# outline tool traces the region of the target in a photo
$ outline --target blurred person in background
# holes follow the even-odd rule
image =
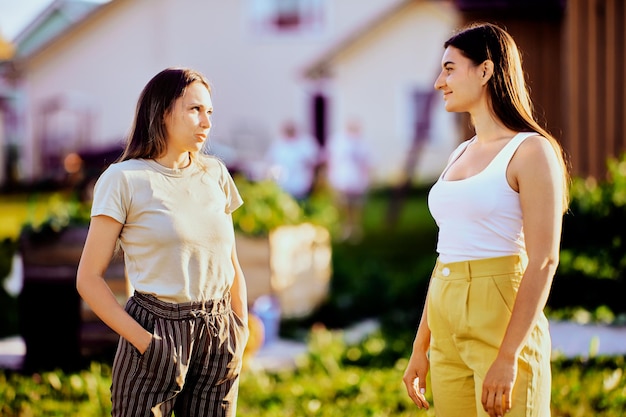
[[[324,157],[326,164],[328,183],[333,190],[343,220],[342,225],[342,239],[358,239],[362,236],[361,223],[361,213],[370,184],[371,154],[367,143],[363,140],[361,126],[357,121],[352,120],[347,123],[346,129],[332,136],[326,147]]]
[[[269,166],[270,176],[282,189],[300,201],[309,196],[315,182],[316,170],[320,157],[320,151],[319,146],[315,139],[310,135],[300,132],[294,122],[288,121],[283,125],[281,133],[271,144],[266,154],[266,160]]]
[[[204,76],[194,70],[170,68],[155,75],[144,88],[138,101],[134,124],[125,149],[118,162],[110,165],[97,181],[94,191],[91,223],[77,273],[77,288],[84,300],[101,319],[121,336],[112,369],[112,416],[170,416],[174,410],[176,416],[235,416],[242,356],[248,335],[245,280],[238,261],[231,213],[243,203],[228,170],[221,161],[200,152],[209,135],[213,109],[210,86]],[[118,244],[124,252],[127,275],[135,291],[124,309],[120,306],[102,277]]]
[[[403,380],[409,395],[419,408],[430,407],[424,395],[429,368],[435,412],[438,417],[504,416],[545,417],[550,416],[551,378],[551,344],[548,322],[543,312],[559,260],[559,249],[563,214],[567,207],[568,174],[562,150],[557,141],[534,120],[531,101],[525,83],[520,54],[512,37],[500,27],[490,24],[473,24],[451,37],[445,44],[441,70],[434,87],[442,93],[447,112],[469,112],[476,133],[474,137],[462,143],[452,154],[446,167],[428,195],[429,208],[439,228],[437,247],[438,257],[431,279],[426,302]]]

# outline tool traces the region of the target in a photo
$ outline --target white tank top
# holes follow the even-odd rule
[[[484,170],[477,174],[462,180],[448,181],[443,179],[450,166],[455,162],[475,138],[463,142],[453,153],[450,161],[437,181],[431,189],[428,198],[429,209],[439,228],[437,247],[440,261],[446,263],[511,255],[525,252],[525,246],[519,193],[511,188],[506,177],[507,168],[513,155],[521,143],[528,137],[538,133],[532,132],[522,132],[513,137],[495,157]]]

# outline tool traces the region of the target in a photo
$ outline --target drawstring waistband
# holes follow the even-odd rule
[[[218,330],[217,326],[215,322],[215,318],[216,314],[212,313],[208,313],[207,311],[203,310],[193,310],[190,312],[190,316],[196,318],[200,319],[200,318],[204,319],[208,329],[210,329],[212,334],[214,337],[218,336]],[[222,313],[217,313],[220,314]]]
[[[231,312],[230,293],[227,293],[224,298],[215,300],[209,300],[198,302],[174,303],[165,302],[149,294],[135,292],[132,298],[137,304],[159,317],[172,320],[180,320],[192,318],[203,319],[214,336],[217,336],[218,331],[215,319],[217,315],[227,314]]]

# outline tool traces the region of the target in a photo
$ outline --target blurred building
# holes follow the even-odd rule
[[[404,1],[372,20],[363,24],[346,38],[332,45],[306,68],[306,76],[332,92],[330,107],[333,132],[341,131],[352,120],[360,120],[362,135],[374,157],[374,179],[384,177],[389,183],[398,184],[404,180],[407,158],[412,151],[419,153],[410,169],[412,176],[419,181],[431,181],[439,175],[451,152],[462,138],[457,117],[446,112],[441,98],[434,88],[434,82],[440,71],[443,44],[460,24],[460,16],[453,3],[445,1]]]
[[[228,0],[113,0],[86,11],[75,22],[60,18],[68,4],[82,3],[75,0],[56,0],[18,39],[16,58],[4,67],[4,74],[12,79],[17,99],[12,102],[13,111],[19,115],[18,140],[23,178],[29,179],[48,174],[67,152],[87,147],[101,147],[121,141],[129,129],[140,90],[155,73],[168,66],[190,66],[206,74],[213,86],[215,113],[211,140],[219,154],[219,148],[231,150],[232,164],[243,170],[263,153],[286,119],[293,119],[324,143],[327,135],[345,124],[344,116],[359,115],[364,122],[364,135],[372,139],[380,159],[375,170],[376,180],[383,182],[393,179],[402,163],[404,152],[411,144],[412,96],[416,90],[431,88],[441,55],[441,44],[456,25],[455,11],[447,1],[408,0]],[[331,56],[334,64],[341,66],[341,77],[330,82],[326,77],[311,76],[311,70]],[[443,143],[454,143],[455,137],[449,132]],[[371,103],[364,107],[363,96]],[[359,79],[359,84],[346,82]]]
[[[624,0],[112,0],[100,6],[76,0],[55,0],[18,38],[14,58],[0,62],[0,127],[0,146],[19,156],[18,172],[21,180],[33,179],[51,173],[67,153],[119,145],[129,130],[140,89],[155,73],[168,66],[190,66],[206,74],[213,85],[215,112],[211,141],[214,152],[228,160],[230,166],[243,171],[257,162],[286,119],[294,120],[324,144],[328,134],[344,126],[348,119],[362,120],[364,136],[375,153],[373,180],[379,183],[396,183],[402,176],[415,148],[422,154],[411,173],[416,180],[427,181],[439,171],[453,146],[473,133],[466,119],[445,113],[442,101],[432,98],[432,86],[439,69],[443,41],[462,23],[480,19],[504,25],[520,44],[537,113],[562,143],[570,156],[574,174],[603,176],[607,156],[618,156],[626,150],[625,7]]]
[[[95,3],[77,0],[55,0],[18,34],[8,49],[0,40],[0,120],[5,120],[0,125],[0,185],[9,182],[16,182],[23,176],[25,167],[27,172],[31,171],[23,162],[39,164],[39,174],[48,177],[64,176],[63,159],[68,153],[75,152],[90,135],[89,120],[79,122],[60,120],[56,123],[62,128],[50,126],[51,118],[57,111],[64,112],[64,105],[58,101],[68,99],[60,97],[52,98],[40,106],[36,119],[41,120],[43,130],[49,132],[44,135],[48,138],[37,146],[31,141],[25,141],[28,124],[33,122],[28,119],[28,100],[23,85],[25,73],[19,70],[19,65],[23,60],[80,21],[99,5]],[[37,157],[28,161],[18,160],[25,146],[33,146],[39,150]],[[68,108],[66,113],[73,113],[72,109]]]

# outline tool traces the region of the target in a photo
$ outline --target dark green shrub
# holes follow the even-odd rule
[[[421,314],[430,275],[436,259],[435,246],[437,229],[426,205],[427,188],[413,190],[404,205],[397,224],[393,226],[387,225],[386,212],[390,199],[389,191],[381,190],[372,192],[366,201],[363,218],[364,236],[358,241],[334,241],[332,249],[332,278],[328,299],[310,318],[296,322],[286,321],[282,323],[282,334],[293,336],[294,328],[303,327],[307,328],[315,322],[320,322],[331,328],[341,328],[367,318],[379,318],[383,324],[383,332],[392,334],[394,339],[402,333],[404,341],[412,338]],[[398,345],[398,350],[404,349]]]
[[[564,217],[560,265],[554,283],[549,305],[554,308],[581,306],[592,310],[604,304],[616,313],[625,312],[626,306],[622,299],[626,286],[626,155],[619,159],[609,159],[607,163],[608,175],[606,180],[599,181],[593,178],[574,178],[571,187],[571,207]]]
[[[341,327],[356,320],[368,317],[382,317],[392,322],[397,321],[399,325],[414,326],[421,313],[429,277],[435,261],[435,255],[432,246],[432,236],[416,233],[384,233],[369,234],[358,244],[334,244],[333,249],[333,275],[330,298],[325,312],[333,326]]]
[[[18,334],[17,298],[9,294],[6,290],[4,284],[5,281],[11,271],[13,258],[17,248],[17,243],[10,239],[6,239],[0,242],[0,337],[3,337]]]

